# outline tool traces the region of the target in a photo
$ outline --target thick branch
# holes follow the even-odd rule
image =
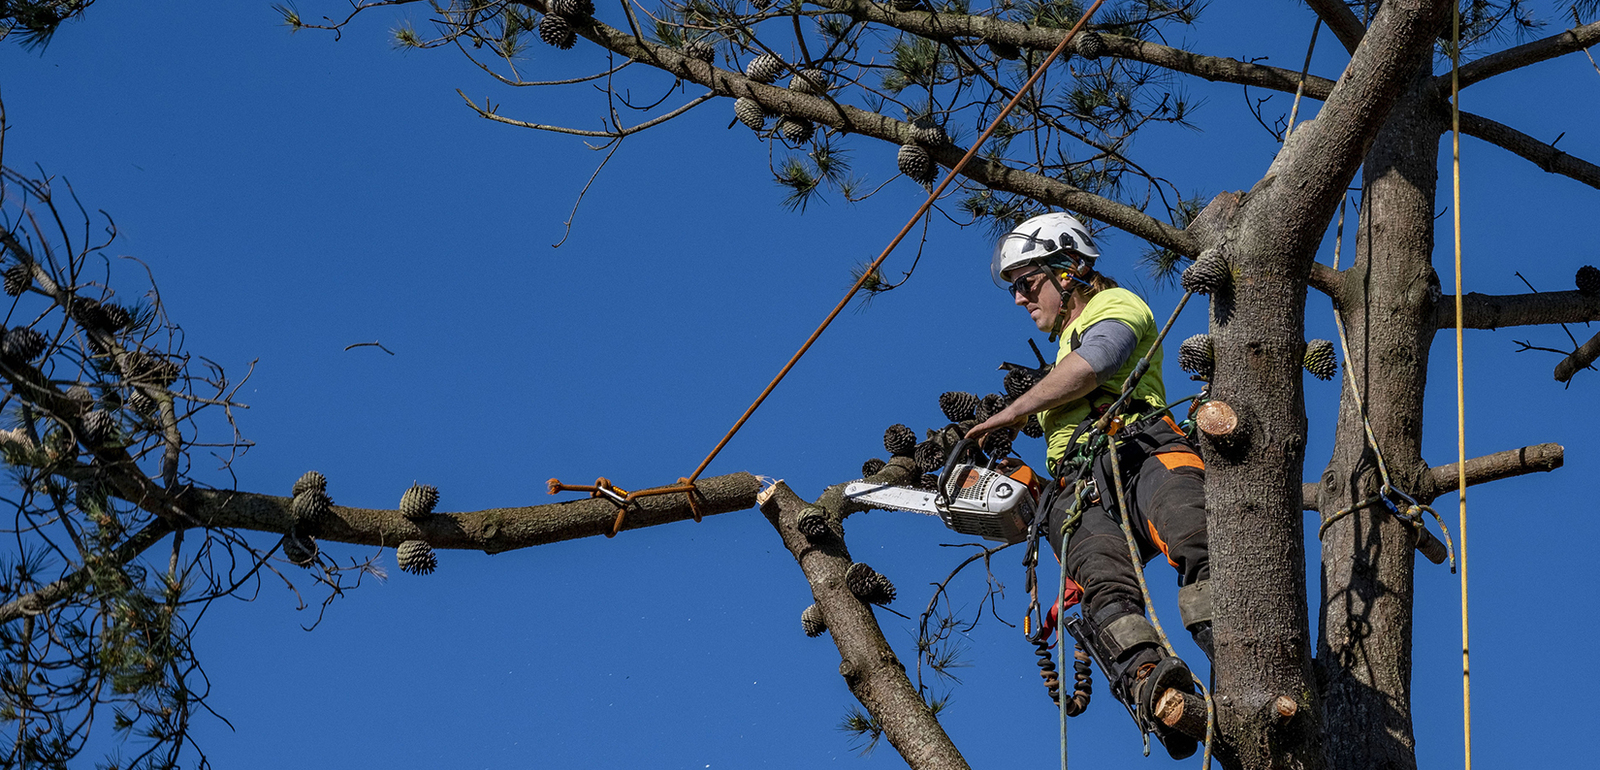
[[[1467,482],[1470,486],[1537,472],[1549,472],[1561,467],[1564,462],[1564,449],[1560,444],[1546,443],[1469,459],[1466,464]],[[1425,478],[1429,489],[1419,496],[1428,501],[1456,489],[1458,484],[1457,464],[1452,464],[1430,467]],[[1317,500],[1319,483],[1305,483],[1302,490],[1304,510],[1311,511],[1319,510]]]
[[[1557,365],[1554,371],[1554,378],[1563,383],[1567,382],[1579,371],[1586,368],[1600,356],[1600,333],[1587,341],[1575,351]]]
[[[1568,154],[1517,130],[1492,120],[1471,113],[1461,112],[1460,119],[1462,133],[1485,141],[1505,149],[1530,161],[1544,171],[1569,177],[1592,187],[1600,188],[1600,166]]]
[[[770,114],[802,118],[846,131],[901,145],[913,141],[911,124],[823,98],[757,82],[738,74],[688,57],[673,49],[650,43],[592,19],[571,21],[577,34],[619,55],[650,64],[681,79],[703,85],[717,95],[753,98]],[[968,164],[964,175],[995,190],[1028,196],[1044,203],[1070,209],[1182,254],[1193,256],[1199,252],[1194,243],[1181,229],[1156,219],[1135,208],[1076,188],[1044,175],[1013,169],[998,162],[976,159]],[[949,168],[957,162],[965,150],[947,146],[931,151],[934,158]],[[517,0],[542,12],[545,0]]]
[[[888,3],[880,4],[859,0],[812,0],[815,4],[865,22],[887,26],[930,39],[957,45],[970,44],[974,38],[1045,52],[1054,50],[1067,30],[1012,22],[985,16],[921,11],[895,12]],[[1107,49],[1103,55],[1150,64],[1211,81],[1232,83],[1294,93],[1300,77],[1297,71],[1255,64],[1229,58],[1197,54],[1177,48],[1114,34],[1099,33]],[[1321,100],[1331,91],[1334,81],[1322,77],[1307,76],[1304,95]]]
[[[780,482],[766,492],[761,507],[801,567],[841,657],[840,671],[851,691],[881,725],[887,738],[913,770],[967,770],[968,765],[905,673],[905,669],[888,644],[870,607],[851,593],[844,579],[853,559],[836,533],[811,542],[798,530],[797,521],[806,503]],[[881,474],[878,478],[894,483],[893,479]],[[835,522],[840,512],[829,511]]]
[[[328,520],[314,534],[321,540],[392,547],[406,540],[423,540],[436,548],[480,550],[491,553],[610,533],[618,508],[606,499],[588,499],[542,505],[492,509],[468,513],[434,514],[420,521],[411,521],[395,511],[334,506]],[[290,498],[243,492],[195,490],[194,516],[208,527],[287,533],[295,525]],[[696,481],[699,513],[709,515],[754,508],[761,483],[749,473],[737,473]],[[691,519],[695,514],[685,493],[639,498],[626,517],[624,531]]]
[[[1323,22],[1337,37],[1348,52],[1354,52],[1359,44],[1365,32],[1365,27],[1345,3],[1344,0],[1307,0],[1307,5],[1321,18]]]
[[[1485,56],[1461,66],[1458,73],[1460,87],[1462,88],[1506,72],[1588,48],[1600,42],[1600,20],[1547,37]],[[1440,88],[1447,91],[1450,86],[1450,75],[1446,74],[1436,78]]]
[[[1600,297],[1587,296],[1577,291],[1564,291],[1506,295],[1486,295],[1473,292],[1466,295],[1462,310],[1464,327],[1476,329],[1493,329],[1520,326],[1586,322],[1600,320]],[[1438,303],[1436,321],[1437,329],[1454,328],[1455,297],[1446,296]]]

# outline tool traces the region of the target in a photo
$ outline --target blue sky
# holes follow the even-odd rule
[[[766,170],[767,148],[732,118],[725,99],[627,141],[587,195],[562,248],[563,222],[600,157],[577,140],[482,121],[464,106],[455,88],[518,119],[596,127],[604,103],[589,86],[514,91],[492,82],[451,51],[397,53],[386,32],[401,18],[425,21],[421,8],[371,12],[342,37],[287,31],[266,3],[101,1],[39,53],[0,45],[0,92],[7,110],[6,163],[64,177],[88,206],[114,215],[122,235],[115,250],[148,263],[192,350],[240,375],[255,361],[240,425],[256,446],[234,466],[240,488],[282,494],[304,469],[322,470],[338,503],[391,507],[414,480],[439,486],[445,511],[545,502],[544,480],[609,478],[630,489],[686,476],[850,284],[850,266],[873,257],[920,200],[920,188],[901,179],[861,205],[834,200],[789,214]],[[901,767],[889,746],[861,758],[835,727],[851,703],[832,644],[799,633],[810,591],[770,526],[754,511],[493,556],[447,551],[432,577],[398,573],[336,601],[317,630],[281,582],[266,581],[251,602],[225,600],[210,609],[198,641],[223,722],[203,717],[195,734],[216,766],[483,767]],[[1587,482],[1600,449],[1587,408],[1600,377],[1584,372],[1568,390],[1549,377],[1554,355],[1515,352],[1514,338],[1556,348],[1566,340],[1555,328],[1468,333],[1469,455],[1555,440],[1567,446],[1566,469],[1478,488],[1471,497],[1475,752],[1484,764],[1578,764],[1588,753],[1545,709],[1600,627],[1584,545],[1600,535]],[[805,497],[856,475],[889,423],[939,426],[938,392],[998,390],[997,362],[1029,360],[1027,319],[988,283],[986,236],[936,220],[915,278],[861,312],[846,312],[709,470],[781,477]],[[1563,290],[1594,251],[1579,235],[1598,193],[1469,138],[1463,140],[1468,290],[1521,292],[1516,270],[1543,290]],[[1055,761],[1055,721],[1021,634],[989,619],[975,631],[945,724],[973,766],[1047,766]],[[1133,157],[1191,191],[1249,188],[1277,147],[1246,112],[1241,88],[1191,81],[1203,132],[1156,130],[1136,143]],[[1434,768],[1461,762],[1457,584],[1447,570],[1418,565],[1414,697],[1420,764]],[[1472,87],[1466,107],[1595,160],[1599,73],[1579,54]],[[914,616],[955,561],[954,536],[928,517],[872,512],[848,520],[851,552],[897,581],[900,610]],[[1312,19],[1301,7],[1218,2],[1188,36],[1199,51],[1299,66]],[[1134,731],[1101,687],[1089,714],[1073,722],[1072,759],[1098,766],[1145,766]],[[1427,405],[1429,462],[1454,460],[1453,344],[1440,338]],[[1309,480],[1326,462],[1339,381],[1307,383]],[[1109,237],[1102,266],[1146,295],[1163,318],[1176,296],[1137,273],[1133,238]],[[594,58],[535,45],[527,71],[554,79],[593,71]],[[855,167],[878,183],[893,174],[893,147],[855,142]],[[1020,554],[998,560],[1008,620],[1022,614]],[[889,639],[910,660],[913,624],[880,612]],[[1333,336],[1328,301],[1313,294],[1308,321],[1315,336]],[[1343,55],[1324,33],[1312,71],[1336,75]],[[1175,614],[1170,571],[1151,568],[1160,608]],[[1204,306],[1190,305],[1172,336],[1204,330]],[[194,477],[223,486],[229,478],[198,456]],[[1184,396],[1188,382],[1169,362],[1168,391]],[[1450,237],[1445,217],[1437,265],[1447,274]],[[331,553],[363,559],[376,550],[330,544]],[[892,277],[910,263],[905,247],[886,267]],[[394,355],[345,345],[380,340]],[[665,82],[646,77],[636,87],[656,95]],[[1454,525],[1455,499],[1438,501]]]

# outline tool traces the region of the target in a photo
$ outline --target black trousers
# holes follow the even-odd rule
[[[1131,526],[1142,564],[1161,554],[1177,572],[1179,586],[1186,586],[1210,577],[1204,490],[1204,465],[1190,443],[1169,419],[1161,419],[1119,437],[1119,456]],[[1117,510],[1108,455],[1097,459],[1094,471],[1099,497],[1084,509],[1081,520],[1068,544],[1065,556],[1067,574],[1083,588],[1085,612],[1101,627],[1126,614],[1143,614],[1144,606]],[[1050,506],[1046,531],[1060,560],[1061,528],[1071,494],[1063,492]]]

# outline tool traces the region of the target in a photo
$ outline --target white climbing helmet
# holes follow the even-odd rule
[[[1010,283],[1002,278],[1004,273],[1019,266],[1054,264],[1070,266],[1078,262],[1093,264],[1100,254],[1085,226],[1077,219],[1067,213],[1055,212],[1032,217],[999,239],[992,256],[991,273],[996,286],[1009,289]]]

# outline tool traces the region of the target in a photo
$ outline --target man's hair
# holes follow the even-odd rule
[[[1086,299],[1091,298],[1100,292],[1105,290],[1119,287],[1118,283],[1113,279],[1094,270],[1091,266],[1087,277],[1083,279],[1087,286],[1079,289],[1085,293]]]

